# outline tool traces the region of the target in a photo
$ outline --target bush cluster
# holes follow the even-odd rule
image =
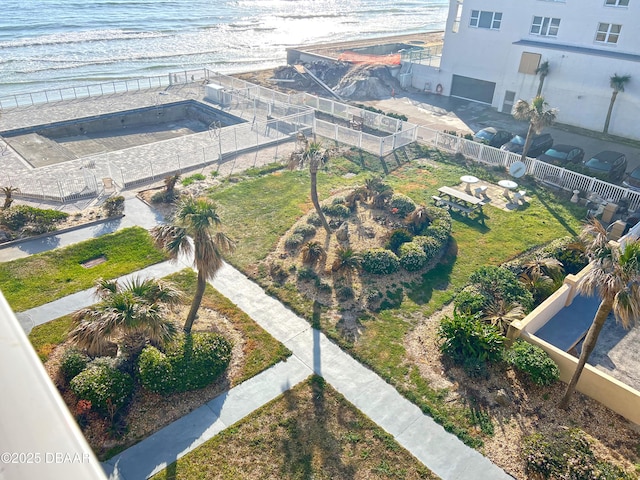
[[[406,271],[413,272],[419,270],[425,266],[428,260],[428,258],[425,252],[418,243],[410,242],[400,246],[399,253],[399,258],[400,264]]]
[[[413,238],[413,234],[404,228],[399,228],[392,231],[386,244],[385,243],[385,248],[392,251],[397,254],[402,244],[409,242],[411,242]]]
[[[29,225],[34,233],[44,233],[50,231],[55,230],[55,223],[65,220],[68,216],[68,213],[50,209],[42,209],[25,205],[18,205],[3,211],[0,215],[0,223],[11,230],[16,231],[21,229]]]
[[[292,250],[294,250],[298,248],[304,242],[304,238],[301,234],[295,233],[294,233],[285,240],[285,248]]]
[[[556,364],[543,349],[520,339],[519,338],[505,354],[506,361],[517,369],[528,375],[528,376],[536,385],[550,385],[556,382],[559,378],[559,370]]]
[[[400,264],[397,256],[392,251],[380,248],[375,248],[364,252],[362,255],[361,266],[363,270],[369,273],[380,275],[387,275],[397,272]]]
[[[402,217],[405,217],[416,209],[416,205],[414,201],[406,195],[394,193],[392,196],[388,204],[389,208],[392,212],[395,212]]]
[[[532,309],[534,302],[532,294],[523,285],[518,279],[514,273],[503,267],[489,266],[483,266],[470,275],[470,282],[485,299],[485,305],[493,300],[501,300],[507,303],[516,303],[521,305],[526,313]]]
[[[101,364],[91,366],[78,374],[70,382],[70,387],[73,392],[79,399],[90,401],[93,409],[105,416],[112,415],[127,404],[133,392],[133,380],[131,376],[107,365]]]
[[[307,219],[307,223],[309,224],[317,227],[322,225],[322,222],[317,212],[313,211],[309,215]]]
[[[302,224],[304,225],[300,225],[294,229],[293,234],[296,235],[300,235],[305,239],[311,237],[316,234],[316,229],[313,225],[309,224]]]
[[[324,205],[321,208],[323,213],[331,217],[343,219],[348,218],[351,212],[347,206],[343,204],[339,203],[338,204]]]
[[[146,347],[141,354],[138,361],[138,370],[141,384],[150,391],[163,394],[188,391],[205,387],[215,381],[226,369],[231,359],[232,347],[231,343],[220,335],[209,333],[194,333],[189,335],[185,335],[167,345],[163,353],[153,346]]]
[[[114,197],[110,197],[104,202],[103,207],[106,216],[109,217],[120,215],[124,212],[124,204],[125,200],[124,196],[116,196]]]
[[[60,366],[60,370],[65,381],[69,382],[76,376],[85,370],[90,360],[88,356],[73,346],[65,350],[62,356]]]
[[[476,359],[480,361],[499,361],[502,357],[504,338],[496,327],[486,324],[474,317],[454,312],[453,317],[444,317],[440,324],[438,335],[441,341],[440,350],[457,363],[462,364],[470,358]]]

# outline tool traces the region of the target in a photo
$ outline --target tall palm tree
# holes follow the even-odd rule
[[[219,229],[221,222],[214,203],[209,198],[198,198],[188,197],[179,203],[171,224],[160,225],[151,230],[151,234],[156,244],[163,249],[175,260],[181,254],[189,255],[194,254],[193,264],[198,273],[196,290],[189,313],[185,321],[184,332],[190,333],[205,291],[207,281],[212,280],[217,272],[223,266],[223,254],[234,251],[235,243]]]
[[[611,118],[612,112],[618,93],[624,92],[626,84],[630,81],[631,77],[630,75],[621,75],[615,74],[610,77],[610,86],[613,90],[603,130],[603,133],[608,133],[609,126]]]
[[[516,120],[525,120],[529,122],[529,126],[521,158],[521,161],[524,161],[528,152],[534,134],[540,133],[544,127],[549,126],[555,121],[557,114],[557,109],[547,109],[548,105],[541,96],[537,96],[529,103],[522,99],[517,101],[514,107],[513,115]]]
[[[535,71],[535,72],[539,77],[539,83],[537,92],[536,97],[541,96],[542,90],[546,76],[548,76],[550,69],[548,60],[541,63]]]
[[[103,355],[110,344],[117,343],[121,346],[126,345],[133,346],[129,353],[139,352],[147,341],[157,344],[161,344],[172,337],[176,332],[174,324],[167,319],[167,309],[181,302],[182,297],[180,292],[168,282],[152,279],[139,280],[135,279],[122,284],[115,280],[105,280],[99,279],[96,284],[96,294],[100,301],[95,305],[79,310],[73,314],[74,328],[69,335],[70,339],[93,356]]]
[[[319,202],[317,190],[317,173],[320,167],[326,163],[329,159],[329,150],[323,148],[319,142],[309,142],[307,138],[302,134],[298,134],[298,140],[302,146],[302,150],[293,152],[290,157],[289,164],[289,169],[302,168],[307,164],[309,168],[311,185],[311,199],[317,213],[324,228],[329,235],[331,233],[331,229],[323,213]]]
[[[640,317],[640,241],[635,240],[622,246],[607,239],[607,232],[597,219],[593,219],[582,231],[581,237],[586,243],[587,256],[591,261],[591,267],[578,288],[579,292],[586,295],[598,294],[601,301],[584,341],[577,366],[559,406],[563,408],[567,408],[585,365],[596,344],[599,335],[610,312],[614,313],[616,319],[626,328]]]

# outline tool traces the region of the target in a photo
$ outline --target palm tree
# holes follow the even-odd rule
[[[99,279],[96,284],[96,294],[100,301],[95,305],[79,310],[73,314],[74,329],[69,334],[70,339],[93,356],[103,355],[108,347],[117,341],[121,354],[123,345],[131,346],[129,354],[139,352],[148,341],[158,345],[170,339],[176,332],[175,325],[167,319],[168,308],[181,302],[182,298],[181,292],[168,282],[152,279],[139,280],[135,279],[121,285],[117,280],[105,280]]]
[[[167,252],[173,260],[177,259],[180,254],[194,254],[193,266],[198,270],[196,291],[184,327],[186,333],[190,332],[205,291],[207,281],[212,280],[217,272],[223,266],[223,253],[232,252],[236,244],[222,232],[218,230],[221,222],[214,203],[206,198],[198,198],[188,197],[179,204],[171,224],[166,224],[155,227],[151,232],[156,244]]]
[[[537,92],[536,97],[541,96],[543,85],[547,75],[549,74],[549,64],[548,60],[543,61],[534,72],[539,76],[539,83]]]
[[[4,204],[3,206],[3,210],[9,209],[13,201],[12,194],[20,191],[18,187],[9,186],[5,186],[0,189],[0,190],[5,196]]]
[[[621,75],[615,74],[610,77],[610,86],[613,90],[603,130],[603,133],[608,133],[609,126],[612,112],[614,104],[616,100],[618,93],[624,92],[626,84],[630,81],[631,77],[630,75]]]
[[[482,315],[482,319],[486,322],[499,328],[502,335],[506,335],[508,329],[511,323],[516,320],[521,320],[525,315],[523,307],[517,303],[506,301],[499,298],[495,298],[487,304],[487,306],[483,308]]]
[[[326,253],[324,249],[320,243],[313,241],[308,242],[302,247],[301,252],[303,263],[312,265],[319,261],[326,260]]]
[[[591,267],[578,287],[578,291],[585,295],[597,294],[601,300],[597,311],[583,343],[578,363],[559,406],[563,408],[567,408],[585,365],[596,344],[599,335],[609,314],[613,312],[616,319],[626,328],[640,316],[640,241],[636,240],[622,245],[607,240],[607,232],[597,219],[593,219],[583,229],[581,237],[586,243],[587,256],[591,261]]]
[[[317,213],[324,228],[328,234],[331,234],[331,229],[321,209],[318,197],[317,188],[317,173],[320,167],[326,163],[329,159],[329,150],[323,148],[319,142],[309,142],[301,132],[298,136],[298,140],[302,146],[302,150],[292,152],[289,162],[289,169],[302,168],[308,164],[311,180],[311,199]]]
[[[537,96],[529,103],[522,99],[516,102],[513,115],[516,120],[525,120],[529,122],[529,126],[521,158],[521,161],[524,161],[528,152],[534,133],[539,134],[544,127],[551,125],[555,121],[557,114],[556,109],[546,109],[548,105],[541,96]]]
[[[337,272],[343,270],[351,271],[352,270],[356,270],[360,267],[360,263],[361,259],[360,255],[351,248],[338,248],[336,252],[336,257],[332,265],[332,271]]]

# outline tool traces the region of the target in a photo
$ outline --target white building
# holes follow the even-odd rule
[[[531,100],[536,94],[540,78],[535,72],[540,63],[548,61],[549,73],[545,80],[542,94],[548,103],[559,110],[558,122],[602,132],[611,97],[610,77],[614,75],[631,75],[624,91],[617,96],[608,133],[640,140],[638,117],[640,110],[640,0],[451,0],[440,69],[414,64],[412,86],[423,89],[426,85],[444,94],[490,104],[501,112],[510,113],[513,105],[518,99]]]

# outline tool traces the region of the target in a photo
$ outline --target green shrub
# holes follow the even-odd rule
[[[413,242],[409,242],[400,246],[399,256],[400,265],[406,270],[410,272],[414,272],[421,269],[426,265],[428,258],[421,246]]]
[[[60,369],[64,379],[68,382],[84,370],[87,366],[90,360],[88,356],[73,346],[65,350],[61,358]]]
[[[454,299],[454,306],[458,312],[467,315],[474,315],[481,312],[486,304],[486,298],[473,287],[467,287],[459,292]]]
[[[33,233],[43,233],[49,231],[55,230],[55,223],[65,220],[69,214],[61,211],[50,209],[42,209],[25,205],[19,205],[3,211],[0,217],[0,224],[4,225],[14,231],[19,230],[28,224],[32,227]]]
[[[392,251],[397,254],[399,249],[402,244],[413,241],[413,236],[407,229],[403,228],[395,229],[391,232],[388,240],[385,245],[385,248]]]
[[[98,412],[104,415],[110,415],[116,412],[127,404],[133,392],[133,381],[130,375],[128,375],[114,368],[104,365],[98,365],[86,369],[74,377],[70,382],[70,387],[74,394],[80,399],[90,401],[93,408]]]
[[[559,378],[559,370],[556,364],[542,348],[531,344],[519,338],[505,354],[505,358],[509,364],[528,375],[533,382],[538,385],[550,385],[556,382]]]
[[[389,250],[379,248],[375,248],[364,252],[362,256],[361,265],[363,270],[369,273],[380,275],[385,275],[395,273],[399,267],[399,260],[397,256]]]
[[[310,280],[314,280],[318,279],[318,275],[312,268],[308,267],[303,267],[298,270],[297,276],[298,280],[303,280],[301,281]]]
[[[422,249],[426,256],[427,262],[436,257],[436,256],[441,250],[443,246],[443,242],[434,237],[430,236],[418,236],[413,239],[412,243],[416,244]]]
[[[184,186],[188,186],[197,181],[201,181],[206,179],[206,176],[200,173],[197,173],[185,178],[180,183]]]
[[[302,235],[294,233],[289,237],[285,240],[285,246],[287,249],[294,250],[300,246],[304,242],[304,238]]]
[[[293,233],[295,234],[302,235],[302,237],[306,239],[307,238],[314,236],[316,232],[316,228],[312,225],[308,224],[304,224],[295,228]]]
[[[597,458],[585,433],[578,429],[561,428],[545,435],[539,432],[524,438],[523,454],[525,459],[527,473],[535,478],[554,479],[589,480],[630,480],[636,477],[609,463]]]
[[[307,219],[307,223],[311,225],[313,225],[317,227],[322,225],[322,222],[317,212],[316,213],[315,211],[310,213]]]
[[[402,217],[405,217],[416,209],[416,204],[412,199],[405,195],[396,193],[392,195],[389,204],[389,208],[392,212],[396,213]]]
[[[340,301],[342,302],[353,299],[355,295],[353,288],[352,288],[348,286],[342,286],[336,289],[336,298]]]
[[[197,333],[185,335],[167,345],[164,353],[152,346],[145,347],[138,360],[138,370],[141,384],[147,389],[154,392],[164,394],[200,389],[214,382],[226,369],[231,359],[232,344],[221,335],[210,333]]]
[[[115,197],[110,197],[104,202],[103,207],[106,216],[109,217],[120,215],[124,212],[124,204],[125,200],[124,196],[117,196]]]
[[[338,204],[345,205],[346,203],[346,201],[344,197],[340,196],[333,198],[332,202],[332,205],[340,205]]]
[[[530,311],[534,303],[533,295],[523,286],[514,273],[502,267],[490,266],[482,266],[470,276],[470,282],[477,288],[478,292],[484,296],[488,302],[494,300],[502,300],[506,303],[517,303],[521,305],[526,312]]]
[[[151,197],[151,203],[171,203],[175,201],[178,197],[175,191],[176,190],[168,192],[164,190],[156,193]]]
[[[343,219],[348,218],[351,212],[347,206],[343,204],[333,204],[329,205],[323,205],[321,208],[322,212],[331,217]]]
[[[453,317],[444,317],[440,324],[438,335],[442,342],[440,348],[442,352],[450,357],[457,363],[462,364],[469,358],[475,358],[482,361],[498,361],[502,356],[504,338],[494,326],[485,324],[476,318],[454,312]]]

